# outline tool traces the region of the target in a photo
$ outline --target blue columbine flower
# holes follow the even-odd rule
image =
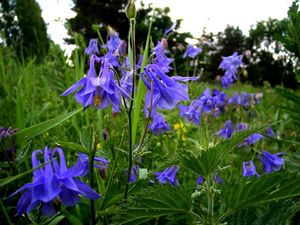
[[[186,119],[187,121],[192,122],[196,125],[200,125],[201,109],[201,104],[199,100],[193,100],[189,106],[179,105],[178,107],[180,111],[180,115],[181,117]]]
[[[241,145],[242,146],[247,146],[251,145],[255,143],[261,139],[265,137],[264,136],[258,133],[256,133],[249,136],[249,137],[245,139]]]
[[[228,88],[230,84],[232,84],[234,80],[238,80],[237,79],[236,73],[239,66],[243,65],[242,60],[243,55],[238,55],[238,53],[234,51],[233,55],[226,57],[222,57],[223,59],[219,67],[220,68],[226,71],[225,72],[224,76],[221,78],[222,86],[222,87],[227,89]]]
[[[160,113],[155,113],[151,116],[153,117],[153,121],[149,126],[149,130],[152,130],[155,135],[163,134],[164,133],[168,130],[171,130],[170,126],[165,120],[162,114]]]
[[[234,132],[233,126],[231,120],[227,120],[224,124],[223,128],[216,133],[218,135],[221,137],[225,138],[227,139],[231,137],[231,136]]]
[[[202,52],[202,48],[199,48],[189,44],[187,47],[187,49],[185,53],[183,54],[183,58],[186,58],[187,56],[191,58],[195,58],[198,54]]]
[[[152,114],[156,108],[161,109],[173,109],[179,101],[190,100],[187,93],[188,89],[187,85],[178,83],[171,77],[167,76],[163,71],[161,71],[160,67],[154,64],[149,64],[144,68],[144,72],[142,78],[148,90],[146,97],[146,102],[145,106],[148,110],[152,104]]]
[[[211,114],[210,113],[214,114],[214,116],[218,116],[219,112],[224,111],[224,107],[226,98],[226,94],[225,93],[215,89],[212,90],[212,94],[209,88],[207,88],[203,93],[202,95],[198,97],[201,104],[201,108],[203,113]]]
[[[272,154],[265,150],[263,150],[261,155],[259,157],[263,165],[263,169],[265,173],[270,173],[273,171],[279,171],[284,164],[284,159],[279,157],[286,153],[282,152],[278,153],[275,154]]]
[[[237,131],[240,131],[248,129],[248,124],[246,123],[237,123],[236,125]]]
[[[166,55],[166,51],[163,46],[162,42],[158,42],[156,46],[153,49],[154,56],[153,60],[153,64],[157,65],[160,69],[161,71],[165,73],[169,72],[172,68],[170,65],[174,60],[175,59],[169,58]]]
[[[69,169],[71,174],[78,176],[86,176],[89,172],[89,158],[87,154],[83,153],[79,153],[77,154],[78,158],[77,161],[75,165]],[[109,163],[108,162],[104,157],[96,156],[94,158],[94,167],[97,168],[105,173],[106,168],[107,168]]]
[[[204,183],[205,181],[204,177],[201,175],[199,176],[198,177],[196,182],[198,186],[199,185],[200,185]]]
[[[223,180],[216,172],[214,175],[214,182],[218,184],[223,184]]]
[[[275,134],[272,128],[270,127],[268,128],[267,128],[265,132],[269,137],[274,138],[275,136]]]
[[[139,166],[137,165],[135,165],[131,167],[131,171],[129,179],[129,183],[133,183],[138,179],[139,173]],[[126,170],[126,178],[128,174],[128,173]]]
[[[177,179],[176,180],[176,175],[179,169],[179,166],[174,166],[174,165],[172,166],[167,168],[162,172],[156,172],[155,174],[160,184],[165,184],[167,183],[173,186],[175,186],[179,185],[179,183]]]
[[[86,48],[84,52],[85,54],[90,56],[94,54],[99,54],[98,43],[97,39],[90,39],[88,47]]]
[[[33,173],[33,182],[26,184],[8,197],[11,197],[22,191],[25,191],[19,200],[17,206],[17,215],[28,213],[41,204],[42,204],[41,212],[45,215],[50,216],[54,215],[56,211],[53,204],[53,200],[60,200],[65,206],[75,206],[80,200],[79,194],[88,199],[96,199],[102,197],[80,180],[74,179],[77,175],[76,175],[68,169],[66,164],[64,154],[61,148],[55,148],[51,150],[47,147],[45,147],[44,151],[40,150],[33,151],[32,156],[32,163],[33,169],[36,169]],[[41,165],[38,155],[44,154],[44,162],[46,165],[38,169],[35,168]],[[59,162],[56,158],[56,154],[58,154]]]
[[[100,58],[93,54],[90,59],[90,67],[87,76],[81,79],[64,92],[61,96],[67,96],[81,87],[81,89],[75,94],[75,98],[85,109],[89,106],[94,106],[100,109],[108,107],[111,103],[114,112],[120,112],[120,95],[125,97],[129,97],[125,90],[118,86],[117,82],[114,78],[114,73],[112,69],[112,66],[105,57]],[[99,76],[96,76],[95,63],[100,63],[100,69]]]
[[[256,169],[254,163],[251,161],[246,161],[248,162],[243,162],[243,176],[249,176],[247,177],[255,176],[253,175],[259,176],[257,172],[256,173]]]

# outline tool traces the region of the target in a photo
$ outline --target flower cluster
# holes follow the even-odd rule
[[[191,101],[191,103],[189,106],[179,105],[178,107],[180,111],[180,116],[186,119],[187,121],[192,122],[197,125],[201,124],[200,123],[201,113],[208,114],[212,114],[217,117],[220,112],[224,111],[226,96],[224,92],[214,89],[212,90],[212,94],[209,88],[207,88],[199,97]]]
[[[75,206],[80,200],[80,195],[86,198],[95,200],[101,196],[90,187],[79,179],[74,179],[83,173],[84,168],[78,167],[75,169],[68,169],[66,163],[64,154],[62,149],[57,147],[52,150],[47,147],[43,150],[35,150],[32,154],[32,166],[34,170],[33,175],[33,182],[26,184],[8,197],[11,197],[22,191],[25,191],[17,203],[17,215],[28,213],[41,204],[41,212],[45,215],[51,216],[56,213],[55,206],[55,202],[59,201],[66,206]],[[41,167],[41,162],[38,157],[39,155],[43,155],[45,165]],[[59,160],[57,160],[56,155],[58,155]]]
[[[239,93],[237,93],[233,94],[229,99],[228,97],[228,104],[231,105],[242,106],[245,108],[250,107],[248,106],[253,106],[259,103],[262,97],[262,94],[260,93],[255,94],[251,94],[243,92]]]
[[[218,67],[226,71],[225,72],[224,76],[221,79],[222,87],[227,89],[234,81],[235,80],[237,80],[237,70],[239,66],[243,65],[242,60],[243,56],[238,54],[237,52],[234,52],[233,55],[226,57],[222,57],[223,59],[220,65]]]
[[[100,109],[106,108],[111,104],[114,112],[120,112],[120,104],[121,102],[120,97],[128,98],[129,96],[125,89],[121,87],[124,87],[129,78],[123,78],[121,86],[120,86],[114,76],[114,67],[120,67],[118,60],[118,56],[124,53],[123,45],[124,46],[123,41],[119,37],[117,32],[111,32],[109,41],[102,47],[107,49],[107,53],[101,57],[95,54],[99,54],[98,46],[96,41],[92,39],[89,45],[85,51],[90,57],[89,69],[86,76],[81,79],[64,92],[61,96],[66,96],[70,94],[80,88],[80,90],[76,92],[75,97],[76,101],[83,105],[84,109],[90,106],[94,106]],[[96,65],[99,65],[100,69],[98,75],[96,72]]]
[[[279,157],[286,153],[282,152],[274,154],[273,154],[265,150],[262,151],[262,152],[258,157],[263,166],[263,172],[266,173],[270,173],[274,171],[279,171],[282,167],[284,164],[284,159]],[[243,162],[243,176],[247,176],[249,177],[254,175],[258,176],[260,175],[256,172],[256,168],[252,160],[247,162]]]

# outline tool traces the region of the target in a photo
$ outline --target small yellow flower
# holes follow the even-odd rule
[[[101,143],[98,143],[97,145],[97,149],[102,149],[102,147],[103,147]]]
[[[181,120],[179,123],[175,123],[173,126],[174,131],[176,132],[179,137],[180,135],[180,137],[182,141],[186,141],[186,128],[184,124],[183,122],[182,124]]]

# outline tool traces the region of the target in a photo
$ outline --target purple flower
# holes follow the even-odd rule
[[[275,134],[272,128],[270,127],[266,129],[265,133],[270,137],[274,138],[275,136]]]
[[[69,169],[72,173],[76,174],[76,176],[86,176],[89,172],[89,158],[87,154],[83,153],[78,153],[77,155],[78,157],[77,162],[74,166]],[[105,173],[106,169],[108,166],[108,162],[104,157],[96,156],[94,158],[94,167],[97,168]]]
[[[139,173],[139,166],[137,165],[135,165],[131,167],[131,171],[129,179],[129,183],[133,183],[137,180]],[[126,170],[126,175],[127,177],[128,173]]]
[[[223,182],[222,178],[216,173],[215,172],[214,181],[214,182],[218,184],[222,184]]]
[[[11,136],[18,131],[20,130],[18,129],[14,129],[11,127],[6,128],[2,127],[0,127],[0,161],[10,161],[10,162],[14,161],[16,157],[16,153],[17,147],[16,141],[14,137]]]
[[[85,108],[92,105],[100,109],[108,107],[111,103],[114,112],[119,112],[120,102],[120,95],[125,97],[129,97],[127,93],[120,87],[118,85],[116,80],[114,80],[114,73],[112,69],[112,65],[108,61],[108,59],[104,58],[100,58],[94,55],[92,55],[90,59],[90,67],[87,76],[81,79],[64,92],[61,96],[67,96],[81,87],[81,88],[75,95],[75,99]],[[96,62],[101,63],[100,68],[99,76],[96,76],[95,65]]]
[[[201,174],[200,177],[199,175],[196,182],[198,186],[199,185],[200,185],[205,182],[205,180],[203,176]]]
[[[273,171],[279,171],[284,164],[284,159],[279,157],[286,153],[282,152],[278,153],[275,154],[272,154],[265,150],[263,150],[261,155],[259,157],[263,165],[263,169],[265,173],[270,173]]]
[[[259,176],[257,172],[256,171],[255,165],[254,165],[252,161],[246,161],[248,162],[243,162],[243,176],[245,176],[250,177],[254,175]]]
[[[222,57],[223,59],[219,67],[220,68],[226,71],[225,72],[224,76],[221,78],[222,86],[222,87],[227,89],[231,83],[232,84],[237,78],[236,73],[239,66],[243,65],[242,60],[243,55],[238,55],[238,53],[234,51],[233,55],[226,57]]]
[[[170,77],[165,74],[160,68],[160,67],[154,64],[148,64],[144,69],[145,73],[141,76],[148,90],[146,97],[146,102],[145,107],[149,109],[152,104],[152,114],[156,108],[161,109],[173,109],[179,101],[190,100],[187,93],[188,89],[187,85],[178,83]],[[151,89],[153,85],[153,91]]]
[[[223,55],[222,57],[222,61],[218,68],[220,68],[226,71],[236,71],[239,66],[243,64],[242,61],[243,56],[237,54],[239,53],[235,52],[230,56],[225,57]]]
[[[113,31],[111,31],[110,34],[109,39],[106,44],[101,47],[108,49],[109,52],[114,53],[119,49],[122,44],[122,40],[119,38],[119,34],[117,32]]]
[[[173,68],[169,66],[174,60],[175,59],[169,58],[165,55],[166,51],[163,47],[162,43],[160,42],[158,42],[156,46],[155,46],[153,50],[154,54],[153,63],[154,64],[158,66],[162,72],[166,73],[170,71]]]
[[[94,54],[99,54],[98,43],[97,39],[90,39],[88,47],[86,48],[84,52],[85,54],[90,56]]]
[[[155,174],[160,184],[165,184],[167,183],[173,186],[178,185],[179,185],[179,183],[177,179],[176,180],[176,175],[179,169],[179,166],[174,166],[174,165],[172,166],[167,168],[162,172],[156,172]]]
[[[153,122],[150,124],[149,129],[150,130],[152,130],[155,135],[159,135],[160,133],[162,134],[166,132],[167,130],[171,130],[170,126],[164,119],[163,115],[160,113],[155,113],[151,116],[153,116]]]
[[[32,154],[32,165],[35,170],[33,173],[33,182],[26,184],[8,197],[11,197],[22,191],[25,191],[19,200],[17,206],[17,215],[28,213],[42,203],[42,207],[41,210],[44,215],[51,216],[56,213],[53,203],[53,201],[59,199],[65,206],[75,206],[80,200],[79,194],[80,195],[86,198],[95,200],[101,196],[83,182],[73,178],[79,175],[79,171],[77,174],[72,171],[68,170],[65,160],[64,154],[61,148],[55,148],[51,150],[46,147],[44,151],[40,150],[35,150]],[[41,165],[41,163],[37,156],[44,153],[44,161],[47,164],[39,169],[35,169]],[[59,161],[54,157],[58,153]],[[54,160],[51,163],[50,160]]]
[[[241,143],[241,146],[247,146],[251,145],[255,143],[261,139],[265,137],[264,136],[260,134],[256,133],[249,136],[249,137],[245,139],[243,143]]]
[[[237,124],[236,125],[237,131],[240,131],[248,129],[248,124],[246,123],[239,123]]]
[[[185,53],[183,54],[183,58],[186,58],[187,56],[191,58],[195,58],[198,54],[202,52],[202,48],[199,48],[189,44],[187,47],[187,49]]]
[[[227,139],[231,137],[232,133],[234,133],[233,125],[232,124],[231,120],[227,120],[224,124],[223,128],[216,133],[218,135],[221,137],[225,138]]]
[[[201,109],[199,100],[193,100],[189,106],[179,105],[178,107],[180,111],[180,115],[181,117],[186,119],[187,121],[192,122],[196,125],[200,125]]]
[[[213,116],[218,116],[219,112],[223,111],[224,109],[223,110],[225,103],[226,97],[225,93],[215,89],[212,90],[212,94],[211,95],[210,90],[208,87],[199,98],[199,100],[201,104],[201,108],[203,113],[212,113],[215,115]]]

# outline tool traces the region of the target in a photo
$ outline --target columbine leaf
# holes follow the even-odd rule
[[[176,217],[180,215],[185,215],[187,219],[191,214],[191,195],[181,188],[177,187],[172,187],[168,185],[164,185],[166,186],[151,187],[139,193],[136,197],[129,200],[128,204],[124,205],[124,210],[120,211],[118,215],[114,217],[115,224],[124,225],[137,225],[150,220],[164,216],[169,216],[176,215]]]
[[[49,120],[35,125],[24,129],[20,131],[13,134],[13,136],[16,136],[18,140],[18,141],[23,142],[21,141],[26,141],[48,130],[58,125],[66,120],[71,117],[78,113],[78,112],[82,110],[81,108],[73,111]]]
[[[235,210],[247,207],[254,205],[287,198],[298,196],[300,195],[300,188],[299,175],[288,173],[279,172],[271,174],[265,174],[258,178],[254,177],[250,179],[244,178],[242,182],[230,183],[230,185],[224,185],[224,193],[226,205],[231,209]]]
[[[241,142],[250,135],[258,132],[265,129],[271,125],[269,123],[264,125],[256,126],[252,128],[235,133],[234,133],[230,139],[223,140],[214,146],[207,149],[202,149],[190,150],[184,149],[179,152],[178,156],[182,163],[188,168],[197,174],[200,174],[206,177],[214,173],[217,169],[223,159]]]

